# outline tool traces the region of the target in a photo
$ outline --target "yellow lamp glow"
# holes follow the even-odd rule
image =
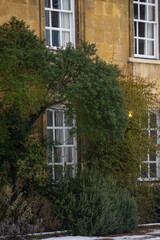
[[[132,118],[133,116],[133,111],[129,111],[128,114],[129,118]]]

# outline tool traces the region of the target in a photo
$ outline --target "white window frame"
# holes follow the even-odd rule
[[[67,171],[67,167],[70,167],[71,173],[70,177],[74,177],[77,171],[77,143],[76,138],[73,134],[71,137],[73,138],[73,142],[68,144],[67,141],[68,139],[62,143],[60,144],[56,144],[56,130],[62,130],[63,132],[63,139],[66,139],[65,133],[66,134],[65,130],[72,130],[72,129],[75,125],[75,120],[73,120],[73,125],[68,127],[65,121],[65,113],[63,109],[61,108],[55,108],[53,109],[51,108],[47,110],[48,113],[48,111],[52,113],[52,126],[48,126],[48,122],[47,125],[47,133],[49,129],[49,131],[52,131],[52,136],[53,136],[52,140],[51,137],[48,142],[53,142],[53,145],[49,146],[48,147],[48,165],[51,169],[52,175],[53,175],[53,179],[57,180],[61,179],[59,178],[56,172],[56,168],[57,166],[61,166],[62,171],[60,175],[64,176],[64,175]],[[55,123],[55,112],[58,113],[62,113],[63,115],[63,126],[56,126]],[[72,161],[66,161],[65,150],[67,148],[71,148],[72,150]],[[62,155],[57,156],[62,160],[59,162],[54,160],[56,159],[55,154],[55,148],[57,148],[61,149],[62,153]],[[49,134],[47,134],[47,137],[49,138]]]
[[[154,0],[155,2],[156,3],[151,3],[150,0],[146,0],[146,2],[141,2],[141,0],[133,0],[133,10],[134,24],[133,28],[134,30],[134,57],[143,58],[155,59],[159,59],[159,33],[158,28],[159,30],[158,23],[158,0]],[[154,6],[155,8],[155,21],[145,20],[140,19],[140,5],[145,5],[147,8],[147,16],[148,14],[148,7],[150,6]],[[154,38],[151,38],[147,37],[147,28],[148,24],[154,24]],[[145,25],[145,37],[140,37],[138,33],[139,31],[138,27],[139,23],[144,23]],[[154,43],[154,54],[152,55],[147,54],[147,45],[149,41]],[[144,40],[145,42],[145,54],[140,54],[139,51],[139,40]],[[137,20],[134,16],[134,7],[135,3],[138,7],[138,18]],[[136,32],[135,29],[135,23],[136,25]],[[136,45],[135,43],[136,41]]]
[[[63,4],[62,0],[59,0],[61,5],[61,9],[57,9],[53,8],[53,2],[52,0],[48,0],[50,1],[50,8],[46,7],[45,8],[45,12],[48,11],[49,11],[49,26],[46,26],[46,22],[45,25],[45,33],[47,29],[50,33],[50,45],[48,45],[47,44],[45,45],[51,49],[55,49],[55,50],[59,47],[63,47],[65,49],[66,46],[63,46],[62,41],[62,32],[69,32],[70,36],[70,41],[75,47],[75,5],[74,0],[70,0],[70,10],[63,10]],[[59,13],[59,21],[60,27],[52,27],[51,18],[51,14],[52,12],[56,12]],[[52,43],[52,31],[55,31],[59,31],[60,35],[60,42],[59,46],[53,46]],[[63,28],[62,27],[62,14],[65,13],[69,14],[70,29]],[[46,15],[45,13],[45,17],[46,19]]]
[[[141,177],[137,180],[142,181],[157,181],[159,180],[160,172],[160,152],[158,151],[156,151],[156,159],[155,161],[151,160],[149,150],[148,151],[146,154],[146,161],[143,161],[143,164],[146,164],[147,166],[145,170],[147,170],[147,177],[143,177],[141,174]],[[148,114],[148,118],[147,127],[143,130],[146,131],[147,131],[147,136],[151,137],[151,131],[156,131],[157,141],[157,145],[160,144],[160,111],[149,111]],[[156,127],[151,127],[151,122],[150,124],[151,119],[150,116],[152,113],[156,115]],[[152,164],[156,164],[156,177],[152,177],[151,175],[151,171],[150,166]],[[140,166],[140,170],[142,170],[142,166]]]

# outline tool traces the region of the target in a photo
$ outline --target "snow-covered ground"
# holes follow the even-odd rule
[[[106,239],[111,240],[142,240],[146,239],[151,240],[160,240],[160,229],[158,230],[159,229],[155,230],[157,229],[150,231],[143,235],[128,235],[109,237],[91,237],[75,236],[71,236],[59,237],[55,237],[44,239],[42,240],[101,240],[99,239],[104,240],[108,240]]]

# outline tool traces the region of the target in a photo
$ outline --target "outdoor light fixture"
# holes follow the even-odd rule
[[[133,111],[129,111],[128,113],[128,117],[131,118],[133,117]]]

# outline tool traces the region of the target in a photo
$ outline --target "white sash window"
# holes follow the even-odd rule
[[[74,0],[45,0],[45,39],[46,45],[47,47],[56,49],[58,47],[63,47],[65,48],[67,43],[71,41],[74,45],[75,43],[75,29],[74,4]]]
[[[70,122],[67,121],[67,117],[63,110],[59,109],[48,109],[47,112],[47,136],[49,145],[48,146],[48,165],[50,166],[53,176],[54,180],[58,180],[66,173],[70,177],[74,177],[75,173],[76,173],[77,161],[76,140],[72,133],[71,132],[72,129],[74,124],[74,120]]]
[[[148,151],[144,160],[141,166],[141,178],[138,180],[145,181],[153,181],[158,180],[160,168],[159,163],[160,165],[160,160],[159,151],[157,151],[153,149],[152,150],[148,149]],[[148,112],[148,120],[146,128],[144,130],[146,137],[150,137],[154,144],[156,145],[160,144],[160,128],[159,130],[160,124],[160,112],[158,111],[151,111],[153,112]]]
[[[158,0],[133,0],[134,16],[134,56],[136,57],[145,58],[149,58],[158,59],[159,54],[157,53],[159,52],[158,45],[158,36],[159,38],[158,31]]]

